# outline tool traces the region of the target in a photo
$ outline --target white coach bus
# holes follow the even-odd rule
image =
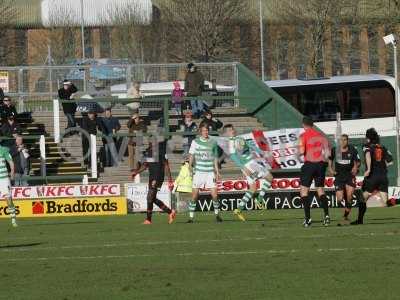
[[[329,135],[335,134],[336,128],[336,113],[340,111],[342,122],[342,132],[354,137],[359,137],[365,134],[365,130],[371,127],[375,127],[381,136],[395,136],[395,95],[394,91],[395,81],[393,77],[373,74],[374,75],[335,76],[330,78],[326,78],[309,80],[282,80],[266,81],[266,84],[274,90],[300,112],[313,118],[317,126],[324,132]]]

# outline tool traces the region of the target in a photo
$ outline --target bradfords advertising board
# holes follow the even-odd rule
[[[121,196],[120,185],[118,184],[90,184],[88,185],[68,185],[46,186],[17,187],[12,187],[12,195],[13,199],[39,199],[60,198],[83,197],[96,197],[105,196],[109,197],[114,196]]]
[[[127,214],[127,206],[125,197],[91,197],[89,198],[71,198],[49,199],[25,200],[18,200],[14,201],[17,217],[48,217],[71,216],[95,216],[118,215],[123,215]],[[8,218],[10,213],[5,200],[0,203],[0,218]]]
[[[125,195],[127,199],[128,212],[143,212],[147,211],[147,200],[148,184],[142,183],[129,183],[125,185]],[[170,207],[171,200],[170,193],[168,187],[164,184],[161,188],[157,195],[158,199],[164,202],[164,204]],[[154,211],[161,211],[155,204],[154,206]]]

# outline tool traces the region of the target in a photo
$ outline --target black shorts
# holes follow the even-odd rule
[[[334,186],[335,184],[335,189],[336,191],[345,190],[346,185],[350,186],[354,188],[356,187],[356,178],[353,176],[347,176],[345,177],[335,177]]]
[[[161,178],[157,176],[158,177],[149,177],[149,188],[156,187],[154,188],[160,189],[164,182],[164,178]],[[153,187],[153,182],[155,182],[155,184]]]
[[[155,181],[155,186],[157,189],[161,188],[162,185],[164,181],[165,173],[164,169],[164,165],[160,163],[150,163],[148,167],[149,169],[149,187],[150,189],[153,185],[153,181]]]
[[[301,168],[300,180],[300,184],[301,186],[310,187],[312,183],[313,179],[316,187],[324,187],[325,183],[325,179],[326,163],[322,162],[305,162]]]
[[[362,191],[365,191],[371,193],[375,191],[378,191],[388,193],[388,189],[389,183],[387,176],[383,175],[378,175],[380,176],[370,176],[364,179],[362,187]]]

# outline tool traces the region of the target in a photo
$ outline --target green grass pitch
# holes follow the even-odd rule
[[[140,225],[144,216],[139,214],[120,217],[55,218],[41,219],[20,219],[18,229],[11,228],[8,220],[0,220],[0,276],[1,280],[0,299],[171,299],[400,299],[400,209],[396,208],[368,209],[365,225],[353,227],[337,227],[335,220],[331,226],[325,229],[319,221],[321,210],[312,210],[314,222],[312,228],[301,228],[303,210],[289,210],[254,212],[247,213],[248,222],[241,223],[229,212],[223,213],[224,223],[215,224],[213,214],[197,213],[197,223],[185,225],[186,215],[179,215],[175,224],[167,225],[165,215],[155,214],[153,226]],[[340,210],[332,210],[333,219],[340,218]]]

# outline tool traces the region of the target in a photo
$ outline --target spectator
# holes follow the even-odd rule
[[[193,120],[191,111],[186,111],[188,112],[185,112],[184,118],[180,125],[181,130],[184,132],[183,137],[183,145],[184,155],[187,155],[189,152],[190,146],[192,142],[196,137],[197,132],[198,128],[196,123]]]
[[[75,85],[71,82],[67,80],[64,80],[62,88],[58,90],[58,93],[59,99],[64,100],[71,100],[73,99],[75,94],[78,90]],[[76,126],[75,114],[76,112],[77,105],[76,103],[71,101],[71,103],[62,103],[63,111],[67,119],[68,124],[66,129],[71,128]]]
[[[15,173],[14,186],[27,186],[28,184],[27,180],[22,177],[29,175],[30,169],[30,156],[29,151],[23,143],[23,140],[21,136],[17,136],[15,140],[15,145],[11,146],[10,153],[12,157],[15,167]]]
[[[82,145],[84,161],[85,165],[89,166],[89,168],[91,163],[90,142],[90,135],[97,135],[98,130],[103,131],[104,131],[101,120],[97,117],[96,113],[92,111],[89,111],[87,116],[84,116],[82,120],[82,124],[81,128],[87,133],[82,136]]]
[[[126,105],[130,111],[130,112],[135,113],[139,111],[140,105],[140,101],[143,97],[143,95],[140,90],[141,86],[140,82],[137,81],[132,84],[132,86],[128,89],[127,94],[127,98],[138,100],[135,102],[129,103]]]
[[[218,135],[217,131],[223,127],[223,123],[219,120],[215,118],[214,119],[211,111],[208,111],[204,113],[204,117],[202,121],[202,123],[203,123],[207,124],[208,130],[209,128],[210,135],[218,136]]]
[[[184,90],[182,89],[181,88],[179,81],[174,81],[174,88],[172,92],[172,102],[173,108],[180,116],[182,113],[182,106],[184,95]]]
[[[2,141],[2,145],[6,147],[11,148],[14,144],[15,146],[15,139],[20,133],[21,135],[21,130],[20,126],[16,123],[14,116],[12,116],[12,115],[7,118],[7,122],[1,126],[1,135],[8,138],[8,139]]]
[[[0,112],[2,125],[3,124],[7,122],[9,116],[17,117],[17,111],[15,107],[12,103],[11,98],[7,96],[5,96],[2,104],[0,107]]]
[[[3,101],[4,97],[4,92],[2,88],[0,86],[0,101]]]
[[[214,119],[211,111],[207,111],[206,113],[205,111],[204,117],[201,123],[205,123],[206,124],[211,136],[218,136],[218,132],[217,131],[223,127],[223,123],[219,120],[215,118]],[[221,164],[225,163],[224,156],[224,152],[222,148],[218,146],[217,149],[218,150],[219,166],[221,169]]]
[[[127,125],[130,134],[145,133],[147,132],[147,127],[144,121],[140,119],[140,117],[138,113],[134,113],[129,121]],[[130,136],[128,146],[128,156],[129,166],[131,170],[136,170],[138,166],[137,161],[137,157],[135,156],[136,146],[136,142],[134,138]]]
[[[172,203],[172,207],[180,212],[186,212],[188,209],[188,202],[190,201],[192,193],[192,176],[190,171],[189,160],[189,155],[184,155],[184,160],[180,169],[179,174],[174,183],[174,187],[172,192],[176,195],[176,203]]]
[[[103,138],[104,150],[104,166],[107,167],[117,166],[118,164],[117,142],[117,138],[112,135],[116,134],[121,128],[118,118],[112,116],[111,108],[107,108],[105,111],[105,116],[102,120],[102,124],[104,131],[105,138]]]
[[[196,66],[192,63],[189,63],[187,67],[188,70],[186,75],[184,88],[186,93],[186,96],[191,97],[200,97],[202,94],[204,83],[204,77],[202,73],[198,71]],[[191,105],[192,111],[195,117],[198,118],[200,117],[204,110],[204,104],[202,100],[198,99],[194,100],[191,100]]]

